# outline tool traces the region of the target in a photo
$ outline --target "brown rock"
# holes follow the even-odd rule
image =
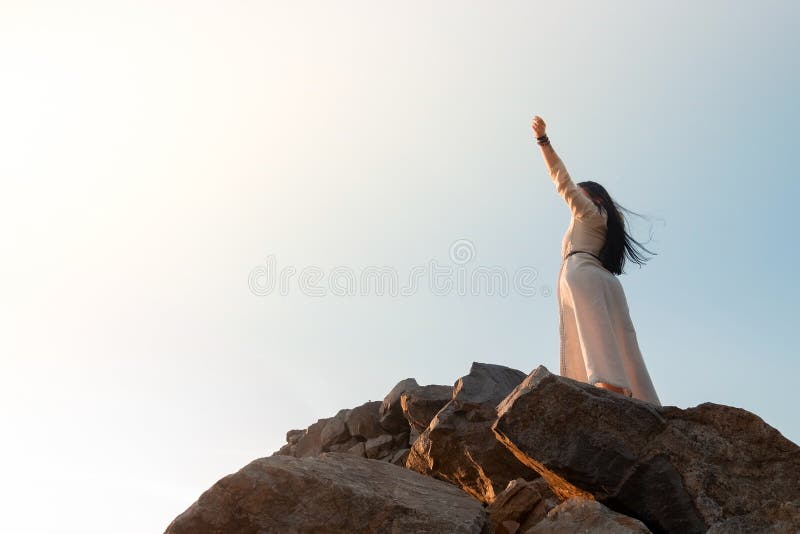
[[[453,397],[454,386],[442,385],[426,385],[402,394],[400,398],[402,411],[410,426],[409,446],[413,444],[421,433],[425,431],[434,417]]]
[[[545,518],[529,529],[518,531],[524,534],[571,534],[579,532],[617,534],[646,534],[651,532],[643,523],[635,519],[613,511],[597,501],[580,497],[573,497],[557,506],[548,512]]]
[[[410,445],[409,436],[409,431],[405,431],[400,433],[393,435],[393,449],[397,450],[401,448],[406,448]]]
[[[338,443],[331,445],[325,447],[324,452],[345,452],[350,450],[359,444],[364,444],[361,438],[351,437],[346,440],[348,441]]]
[[[364,442],[359,442],[345,452],[357,455],[357,456],[366,457],[365,444]]]
[[[483,502],[488,504],[507,486],[509,481],[517,478],[534,479],[539,476],[534,470],[519,462],[494,436],[491,427],[496,418],[496,405],[525,377],[522,372],[503,366],[473,362],[469,375],[460,378],[455,384],[453,397],[435,416],[428,427],[412,445],[406,464],[409,469],[453,483]]]
[[[494,500],[487,508],[490,517],[486,524],[492,528],[487,529],[487,533],[498,534],[504,531],[522,532],[542,520],[550,510],[561,503],[542,477],[529,481],[519,478],[511,481],[506,488]]]
[[[345,422],[350,413],[351,409],[340,409],[333,418],[329,419],[327,423],[323,428],[320,435],[320,442],[323,447],[329,447],[332,445],[345,442],[351,437]]]
[[[291,436],[287,433],[288,443],[272,455],[285,455],[294,456],[299,458],[318,455],[323,452],[342,451],[352,447],[360,440],[351,438],[345,422],[351,411],[350,409],[342,409],[333,417],[319,419],[304,431],[291,431]]]
[[[345,422],[349,433],[352,436],[361,437],[365,440],[377,437],[387,432],[379,425],[380,416],[379,411],[382,401],[372,401],[363,404],[351,410]]]
[[[405,468],[405,464],[410,450],[409,448],[404,448],[406,449],[401,449],[395,452],[391,458],[390,462],[401,467]]]
[[[612,509],[640,520],[655,532],[705,533],[712,525],[741,523],[766,529],[779,522],[796,531],[800,528],[800,448],[754,414],[738,408],[708,403],[684,410],[671,406],[659,407],[587,384],[552,374],[543,366],[538,366],[498,407],[498,418],[492,430],[517,458],[539,472],[561,498],[585,496],[596,499]]]
[[[305,430],[292,430],[287,433],[287,443],[271,455],[283,455],[299,457],[316,456],[323,452],[345,452],[374,459],[380,459],[390,462],[399,452],[409,448],[410,427],[405,417],[400,397],[415,388],[423,389],[423,397],[430,388],[420,388],[414,379],[407,379],[398,384],[384,401],[371,401],[351,409],[341,409],[332,417],[320,419]],[[398,430],[391,434],[380,424],[380,419],[385,417],[386,425]],[[384,416],[379,412],[385,404]],[[408,455],[402,453],[403,459]]]
[[[416,390],[420,387],[414,378],[407,378],[396,384],[390,392],[385,397],[379,410],[380,417],[379,421],[382,427],[390,433],[394,434],[409,431],[409,425],[404,415],[401,403],[401,397],[404,393]]]
[[[385,434],[372,439],[365,441],[365,454],[367,458],[377,458],[391,452],[392,451],[393,439],[391,435]]]
[[[291,448],[289,453],[293,456],[300,457],[315,456],[323,452],[323,447],[321,437],[322,432],[325,427],[332,418],[322,418],[313,423]]]
[[[305,433],[305,429],[294,429],[287,432],[286,437],[287,443],[291,444],[295,444]]]
[[[238,471],[221,479],[201,495],[197,501],[170,523],[164,534],[217,534],[226,533],[249,534],[284,533],[380,533],[391,532],[438,533],[480,533],[487,517],[481,503],[450,484],[426,477],[390,463],[360,458],[346,453],[323,453],[315,457],[298,458],[280,455],[257,459]]]

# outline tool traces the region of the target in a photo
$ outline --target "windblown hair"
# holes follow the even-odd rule
[[[643,217],[639,214],[626,209],[615,202],[602,185],[593,181],[584,181],[577,184],[585,189],[593,201],[597,205],[608,214],[606,240],[599,254],[601,261],[606,269],[616,275],[625,273],[623,269],[627,256],[631,261],[641,266],[651,258],[646,258],[634,248],[634,244],[650,254],[657,255],[646,248],[632,237],[625,229],[626,220],[620,210]]]

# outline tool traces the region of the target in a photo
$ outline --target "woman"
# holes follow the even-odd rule
[[[643,265],[643,259],[633,248],[631,243],[639,244],[624,229],[624,219],[604,187],[595,182],[586,181],[574,184],[563,163],[552,147],[545,132],[546,124],[540,116],[534,116],[532,126],[550,175],[558,192],[565,200],[572,214],[571,221],[562,241],[562,262],[558,279],[559,326],[560,332],[560,374],[567,377],[661,406],[640,351],[623,288],[616,276],[622,274],[626,251],[632,261]]]

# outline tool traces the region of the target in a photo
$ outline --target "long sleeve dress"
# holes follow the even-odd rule
[[[560,341],[560,375],[591,384],[603,382],[623,389],[625,395],[661,406],[638,345],[636,334],[630,315],[624,290],[617,276],[605,268],[597,256],[604,243],[607,229],[607,212],[599,209],[585,193],[573,182],[562,161],[558,158],[548,170],[558,192],[566,202],[572,214],[571,220],[562,242],[562,261],[557,283]],[[569,255],[574,250],[590,252]]]

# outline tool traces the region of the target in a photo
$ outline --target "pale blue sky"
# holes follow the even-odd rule
[[[636,237],[658,254],[643,269],[631,264],[621,278],[644,357],[662,403],[686,408],[708,401],[749,409],[797,443],[800,426],[791,401],[800,366],[791,334],[798,329],[794,209],[800,197],[794,156],[798,118],[798,8],[795,2],[637,2],[379,3],[155,2],[2,2],[0,21],[0,175],[2,179],[2,368],[4,501],[10,505],[9,524],[28,531],[133,532],[159,532],[215,481],[283,445],[285,432],[385,395],[398,380],[413,376],[422,384],[451,384],[477,360],[531,371],[541,364],[558,372],[558,316],[554,288],[569,212],[550,181],[529,127],[533,114],[544,117],[552,143],[576,181],[597,180],[624,206],[649,217],[631,219]],[[512,274],[523,265],[537,269],[536,295],[434,295],[424,283],[410,296],[305,296],[292,277],[288,293],[257,296],[248,289],[248,275],[274,254],[278,269],[347,266],[357,275],[370,266],[391,267],[404,282],[412,268],[432,261],[451,266],[449,247],[458,239],[469,239],[478,255],[466,267],[495,266]]]

